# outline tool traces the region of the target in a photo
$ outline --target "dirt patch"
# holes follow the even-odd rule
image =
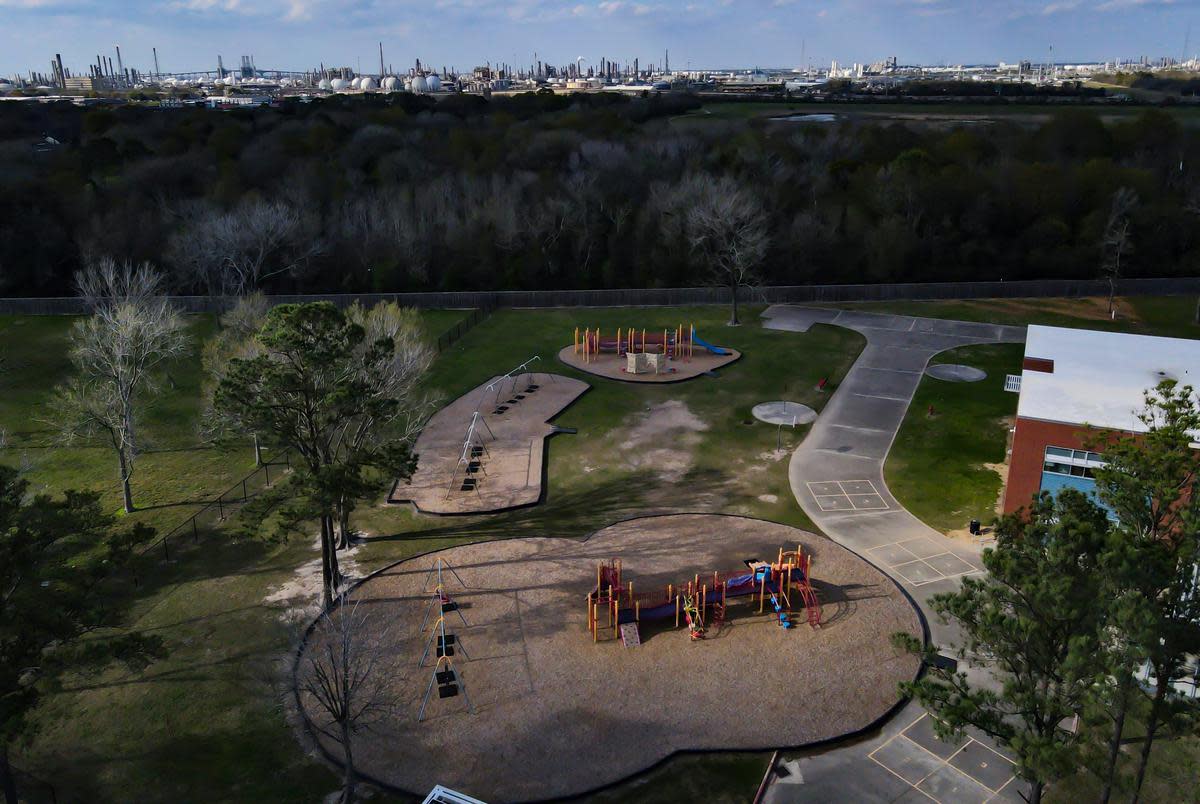
[[[691,411],[683,401],[671,400],[650,407],[643,413],[635,414],[633,421],[625,430],[618,432],[619,446],[625,466],[629,470],[647,469],[660,473],[667,481],[678,481],[691,467],[694,459],[693,450],[702,440],[701,433],[709,429],[708,425]]]
[[[313,619],[320,614],[322,603],[322,561],[319,555],[321,548],[319,533],[313,547],[318,557],[300,566],[291,580],[271,590],[262,600],[264,605],[280,610],[279,618],[283,623],[291,625]],[[357,563],[357,555],[362,543],[358,542],[338,552],[339,567],[343,577],[343,588],[347,588],[365,574]]]
[[[1063,298],[1039,299],[992,299],[972,303],[973,305],[993,312],[998,311],[1018,315],[1033,311],[1054,313],[1087,320],[1110,320],[1110,316],[1107,297],[1083,297],[1071,299]],[[1126,299],[1118,298],[1115,302],[1116,317],[1121,320],[1136,322],[1141,321],[1135,309]]]
[[[778,502],[778,496],[773,494],[762,494],[757,497],[758,500],[765,503],[773,504]]]

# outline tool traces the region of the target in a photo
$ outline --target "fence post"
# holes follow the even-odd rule
[[[263,464],[263,466],[265,477],[265,483],[266,487],[270,487],[269,464]]]
[[[219,509],[219,519],[223,521],[224,520],[223,505],[220,495],[217,500]]]
[[[246,481],[245,477],[242,482],[243,490],[243,503],[248,499]]]
[[[163,537],[164,560],[169,561],[168,537]]]
[[[198,530],[197,526],[196,521],[198,514],[193,516],[191,522],[192,526],[194,542],[198,542]]]

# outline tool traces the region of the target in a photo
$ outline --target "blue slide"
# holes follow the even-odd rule
[[[701,339],[698,334],[693,331],[692,334],[692,339],[695,345],[699,346],[716,355],[726,356],[732,354],[729,350],[724,348],[712,345]]]

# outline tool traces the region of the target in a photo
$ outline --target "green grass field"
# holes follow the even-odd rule
[[[721,308],[500,312],[481,323],[437,359],[427,382],[447,400],[538,353],[539,369],[585,377],[594,387],[556,421],[580,432],[551,440],[546,504],[498,516],[443,519],[418,515],[407,508],[365,504],[354,523],[368,535],[354,557],[360,574],[410,556],[466,541],[532,535],[578,538],[623,517],[656,510],[737,512],[811,527],[792,500],[786,478],[786,457],[804,432],[780,431],[752,420],[750,406],[781,397],[820,407],[828,396],[815,390],[820,376],[839,381],[864,345],[860,335],[826,326],[803,335],[763,330],[748,309],[746,327],[729,329]],[[263,603],[266,596],[291,583],[317,557],[311,540],[300,538],[281,544],[217,534],[173,552],[171,562],[158,561],[138,592],[132,625],[164,637],[171,654],[138,676],[114,668],[94,676],[69,679],[64,690],[45,701],[35,715],[40,732],[15,758],[17,766],[57,785],[60,799],[81,800],[175,800],[310,801],[337,786],[333,773],[305,754],[287,717],[286,664],[309,614]],[[115,509],[118,503],[108,452],[93,446],[59,458],[44,429],[28,426],[52,382],[66,375],[66,319],[0,319],[0,350],[9,365],[4,384],[21,392],[4,396],[0,419],[13,436],[1,460],[28,464],[40,488],[57,491],[72,485],[103,490]],[[191,508],[174,502],[201,500],[251,469],[251,449],[229,453],[196,444],[200,363],[195,353],[172,368],[175,388],[165,388],[147,414],[146,434],[177,457],[161,463],[145,458],[134,487],[139,503],[167,505],[133,514],[163,528],[185,517]],[[743,350],[746,357],[712,377],[669,386],[633,385],[577,374],[554,358],[578,324],[613,329],[619,325],[671,326],[694,322],[707,339]],[[671,760],[652,773],[607,792],[600,801],[645,794],[664,801],[680,790],[734,802],[751,797],[765,767],[765,757],[753,754]],[[670,470],[644,463],[625,443],[629,430],[665,402],[682,402],[706,429],[663,433],[661,447],[674,458]],[[425,316],[430,333],[442,331],[466,314],[443,312]],[[191,324],[197,339],[212,330],[212,320],[199,318]]]
[[[1003,478],[990,466],[1004,463],[1008,429],[1015,414],[1018,395],[1002,390],[1006,373],[1019,373],[1024,348],[1020,343],[963,347],[938,354],[931,363],[961,363],[985,370],[988,378],[976,383],[952,383],[924,376],[885,463],[885,476],[889,489],[908,510],[930,526],[943,532],[964,529],[973,517],[987,524],[993,517]]]
[[[546,500],[539,506],[492,516],[436,518],[381,504],[364,504],[354,520],[365,539],[349,560],[359,575],[418,554],[470,541],[527,536],[579,538],[624,517],[658,511],[706,511],[747,514],[811,528],[787,487],[787,457],[806,432],[782,430],[753,421],[749,409],[758,402],[784,398],[821,408],[831,395],[815,390],[818,378],[829,376],[835,388],[864,345],[861,335],[820,324],[803,334],[764,330],[751,308],[741,328],[727,328],[723,308],[496,311],[438,357],[425,383],[446,401],[538,354],[537,369],[581,377],[594,386],[555,421],[579,431],[549,441]],[[54,782],[61,800],[115,801],[244,800],[271,802],[312,801],[337,787],[335,774],[304,752],[289,714],[286,681],[291,653],[312,612],[298,599],[269,604],[264,598],[287,587],[315,594],[313,538],[277,543],[218,532],[176,550],[141,580],[130,624],[164,637],[171,655],[138,675],[113,668],[93,676],[72,678],[35,713],[39,733],[13,757],[18,767]],[[1002,376],[1020,364],[1020,346],[988,346],[945,352],[937,362],[966,362],[989,371],[988,381],[972,385],[924,380],[887,463],[887,481],[899,500],[935,528],[961,528],[972,515],[986,520],[1001,478],[982,464],[1003,461],[1005,430],[1001,420],[1015,410],[1016,395],[1001,391]],[[118,503],[112,457],[100,447],[58,449],[40,419],[49,387],[69,372],[66,351],[69,318],[0,318],[0,426],[10,434],[0,460],[24,466],[40,489],[97,488],[115,509]],[[140,461],[134,492],[142,509],[132,516],[165,528],[252,468],[250,447],[221,452],[196,440],[201,376],[197,352],[171,366],[171,379],[147,410],[144,430],[152,448]],[[693,323],[707,340],[740,349],[746,356],[711,377],[666,386],[620,383],[576,372],[555,359],[578,324],[611,331],[618,326],[668,327]],[[669,801],[701,796],[714,801],[748,801],[766,768],[765,754],[683,755],[591,799]],[[1129,304],[1143,331],[1189,332],[1190,300],[1140,299]],[[631,443],[631,434],[669,404],[685,406],[700,426],[662,429],[659,443]],[[1003,311],[1010,318],[1090,326],[1092,321],[1045,300]],[[958,313],[974,321],[997,312],[984,302],[920,307],[928,315]],[[431,338],[465,317],[464,311],[423,312]],[[199,316],[190,322],[197,343],[215,324]],[[666,466],[646,457],[649,450],[671,457]]]

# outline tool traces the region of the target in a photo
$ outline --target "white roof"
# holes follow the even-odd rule
[[[1144,392],[1168,378],[1200,389],[1200,341],[1035,325],[1029,325],[1024,357],[1054,361],[1052,374],[1028,369],[1023,370],[1018,410],[1018,417],[1133,431],[1144,431],[1145,427],[1135,417],[1144,407]]]

